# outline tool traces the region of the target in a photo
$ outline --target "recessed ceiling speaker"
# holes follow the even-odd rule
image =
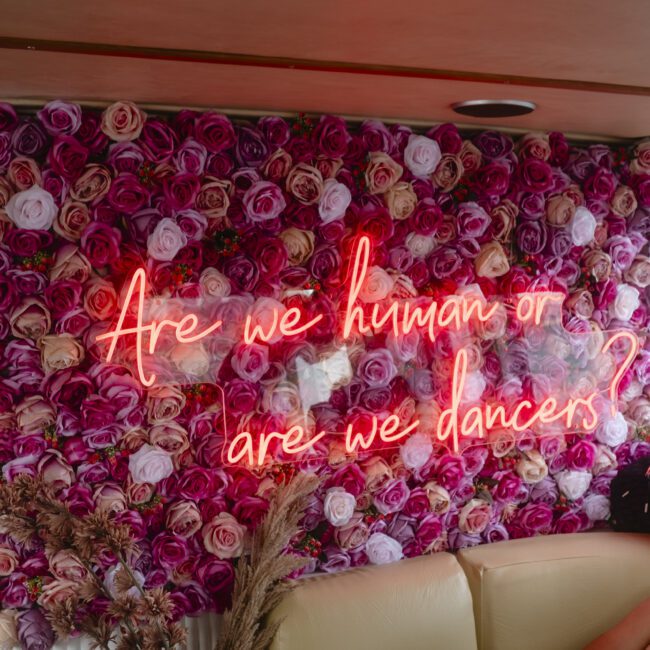
[[[537,107],[533,102],[520,100],[491,100],[483,99],[481,100],[471,100],[454,103],[450,107],[457,113],[466,116],[481,118],[498,118],[520,116],[533,112]]]

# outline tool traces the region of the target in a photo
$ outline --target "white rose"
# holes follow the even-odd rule
[[[18,228],[36,230],[49,230],[58,212],[54,199],[50,193],[37,186],[33,186],[29,189],[14,194],[8,202],[5,209],[8,216]]]
[[[564,470],[555,476],[559,488],[564,495],[569,499],[574,501],[583,496],[587,490],[591,482],[592,476],[591,472],[568,470]]]
[[[570,235],[575,246],[584,246],[590,243],[594,238],[596,227],[596,220],[591,212],[586,208],[580,205],[577,209],[569,225]]]
[[[461,399],[464,402],[475,402],[479,400],[487,386],[486,380],[480,371],[474,371],[466,375],[466,380]]]
[[[401,545],[397,540],[383,533],[376,532],[372,534],[368,539],[366,545],[366,553],[370,562],[378,565],[391,563],[403,558],[403,553]]]
[[[598,521],[607,520],[610,515],[610,501],[606,496],[597,494],[591,494],[584,498],[583,510],[591,521]]]
[[[426,178],[435,171],[442,157],[441,151],[437,142],[431,139],[421,135],[411,135],[404,152],[404,162],[413,175],[419,178]]]
[[[436,244],[433,237],[412,232],[408,234],[405,241],[407,247],[414,257],[422,258],[428,256],[433,250]]]
[[[325,182],[324,187],[319,203],[319,215],[323,223],[329,223],[343,217],[352,199],[351,193],[347,186],[333,179],[329,179]]]
[[[619,284],[617,288],[616,296],[612,306],[612,311],[615,318],[622,321],[628,321],[632,316],[634,312],[639,306],[640,302],[638,289],[626,284]]]
[[[594,476],[604,473],[616,468],[618,463],[616,455],[609,447],[602,445],[596,445],[596,453],[594,465],[592,468],[592,472]]]
[[[600,442],[611,447],[615,447],[626,441],[628,436],[628,424],[621,412],[617,412],[615,416],[611,417],[600,423],[596,430],[595,435],[596,439]]]
[[[385,299],[388,296],[394,285],[394,280],[385,270],[377,266],[373,266],[368,269],[364,283],[359,292],[359,298],[364,302],[370,303]]]
[[[343,526],[349,523],[354,513],[356,505],[356,500],[354,496],[341,487],[333,487],[328,490],[325,497],[323,505],[324,509],[324,514],[329,523],[337,527]]]
[[[400,455],[405,467],[411,470],[415,470],[419,469],[425,465],[431,455],[433,448],[432,442],[430,437],[423,433],[417,433],[412,436],[401,446]]]
[[[174,470],[172,459],[170,454],[161,448],[146,444],[129,457],[129,468],[133,481],[137,483],[150,483],[155,484],[171,475]]]
[[[156,226],[154,230],[148,238],[147,243],[148,256],[159,261],[170,261],[174,259],[179,250],[185,246],[187,242],[187,238],[185,234],[172,218],[163,218]]]

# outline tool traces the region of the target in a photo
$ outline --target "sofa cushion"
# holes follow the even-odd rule
[[[273,620],[281,622],[272,646],[272,650],[366,650],[476,650],[476,644],[471,595],[465,576],[455,557],[447,552],[434,555],[404,560],[391,565],[363,567],[337,575],[317,576],[304,579],[298,587],[286,597],[272,615]]]
[[[650,596],[650,536],[603,532],[592,532],[580,534],[557,535],[501,542],[463,550],[457,556],[466,573],[473,594],[479,650],[579,650],[616,623],[646,597]]]

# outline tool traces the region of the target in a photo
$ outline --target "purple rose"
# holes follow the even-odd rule
[[[631,265],[636,255],[636,248],[632,241],[629,237],[621,235],[615,235],[607,240],[603,248],[610,256],[613,264],[615,268],[621,271],[628,269]]]
[[[19,640],[23,648],[30,650],[49,650],[54,645],[55,637],[52,627],[45,617],[41,609],[36,609],[32,608],[19,614],[17,621],[17,631]]]
[[[257,125],[269,144],[275,149],[283,146],[290,140],[290,132],[289,127],[285,120],[279,117],[271,116],[266,116],[259,119]]]
[[[59,100],[48,102],[37,114],[46,131],[52,136],[63,135],[72,135],[77,132],[81,125],[82,113],[80,106],[76,104],[69,103]]]
[[[225,116],[212,111],[207,111],[199,116],[196,121],[195,126],[194,137],[200,144],[204,145],[209,152],[214,153],[219,153],[232,147],[236,141],[236,137],[234,129],[229,119]]]
[[[256,168],[261,166],[265,161],[269,154],[269,148],[262,134],[255,128],[245,126],[237,128],[237,140],[235,148],[235,154],[238,161],[242,166]]]
[[[163,191],[169,207],[172,211],[180,211],[192,207],[199,192],[201,185],[199,177],[192,173],[185,172],[181,172],[165,179],[163,186]]]
[[[82,114],[81,124],[76,134],[77,139],[93,154],[98,154],[104,150],[108,142],[108,137],[101,131],[101,119],[98,114],[91,112],[86,112]]]
[[[338,248],[332,245],[322,245],[317,248],[312,255],[309,261],[309,269],[314,277],[318,280],[323,281],[336,281],[341,271],[342,260]]]
[[[40,123],[33,120],[26,120],[12,133],[12,144],[16,154],[33,158],[40,158],[48,146],[48,136]]]
[[[472,139],[473,143],[483,155],[486,159],[495,160],[503,158],[510,154],[513,148],[513,142],[509,137],[501,133],[493,131],[484,131],[477,135]]]
[[[364,352],[360,357],[357,368],[357,374],[370,388],[380,388],[388,385],[397,374],[397,370],[391,353],[386,349],[383,348]]]
[[[537,158],[526,158],[519,164],[519,179],[522,186],[529,191],[537,193],[542,193],[547,191],[553,186],[553,178],[552,169],[550,165],[544,161]]]
[[[447,246],[443,246],[432,254],[429,258],[429,267],[431,274],[435,279],[440,280],[447,278],[457,271],[461,264],[462,260],[454,248]]]
[[[517,245],[522,252],[529,255],[535,255],[541,252],[546,245],[547,235],[547,230],[544,222],[535,221],[521,222],[516,231]]]
[[[19,123],[19,119],[15,110],[12,105],[4,102],[0,102],[0,132],[10,132],[14,130]]]

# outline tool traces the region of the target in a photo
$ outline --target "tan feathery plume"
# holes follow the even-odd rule
[[[266,516],[253,535],[250,557],[241,557],[236,568],[232,607],[224,613],[220,634],[215,650],[267,650],[274,636],[278,625],[264,626],[265,619],[280,601],[282,597],[294,585],[284,579],[293,572],[305,566],[309,558],[283,553],[291,540],[300,531],[299,524],[309,503],[309,498],[319,484],[318,476],[311,474],[298,474],[290,483],[279,486],[272,499]]]

